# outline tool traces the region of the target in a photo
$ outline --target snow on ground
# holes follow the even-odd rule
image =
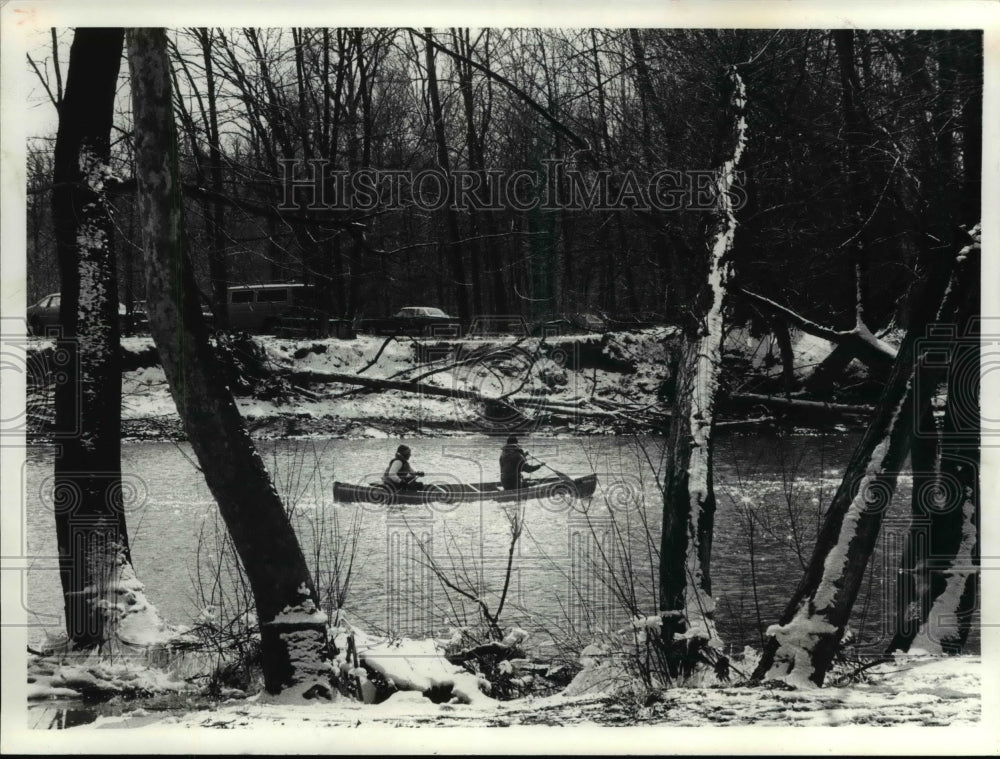
[[[363,334],[352,340],[327,339],[301,340],[257,336],[267,363],[276,371],[350,374],[376,379],[409,380],[444,388],[476,392],[488,398],[511,394],[510,400],[529,416],[550,414],[554,431],[571,420],[576,434],[613,433],[616,425],[657,405],[669,373],[671,344],[677,340],[677,330],[669,326],[623,332],[549,336],[544,339],[504,336],[447,341],[430,338],[398,338],[386,342],[384,337]],[[404,426],[408,433],[459,431],[464,427],[481,431],[483,407],[474,401],[395,391],[372,391],[338,383],[314,382],[273,397],[237,397],[237,403],[256,437],[314,434],[329,436],[362,437],[393,434]],[[179,419],[161,367],[153,363],[154,349],[151,337],[122,338],[123,349],[142,367],[123,372],[123,419],[126,435],[156,436],[160,431],[179,431]],[[782,371],[772,336],[752,337],[746,329],[733,329],[726,337],[726,353],[744,356],[758,373],[776,376]],[[805,378],[832,349],[830,342],[793,330],[792,337],[798,375]],[[472,350],[493,355],[448,366],[463,358],[468,359]],[[35,339],[28,349],[43,350],[48,343]]]
[[[402,669],[413,674],[417,690],[399,691],[382,704],[368,705],[341,697],[333,703],[295,705],[270,703],[258,698],[230,702],[208,712],[196,711],[161,717],[158,723],[188,727],[225,727],[311,723],[316,726],[382,724],[394,726],[483,724],[557,725],[575,723],[693,726],[783,726],[828,727],[869,725],[880,726],[978,726],[982,721],[980,657],[915,657],[882,664],[867,671],[862,682],[821,688],[753,687],[719,684],[709,687],[679,687],[661,691],[658,698],[634,693],[574,695],[561,694],[503,702],[487,698],[473,699],[471,704],[454,703],[434,704],[418,692],[434,683],[438,668],[420,662],[419,643],[412,640],[397,662],[388,650],[369,660],[381,670],[394,673],[402,688]],[[64,667],[59,681],[69,681],[75,673],[97,673],[111,681],[118,671],[114,665]],[[140,679],[159,689],[178,689],[178,683],[125,667],[124,684]],[[132,717],[128,712],[120,717],[103,717],[85,728],[128,727]]]
[[[176,407],[170,393],[162,366],[144,368],[122,373],[122,419],[176,419]]]
[[[608,336],[580,335],[546,338],[548,357],[539,349],[539,339],[519,341],[513,337],[462,340],[463,350],[496,351],[506,347],[511,353],[507,359],[475,361],[422,378],[420,382],[449,389],[470,390],[491,398],[515,391],[518,400],[533,399],[547,402],[581,404],[596,399],[600,402],[639,404],[653,402],[666,374],[666,341],[674,332],[667,328],[657,328]],[[272,418],[329,419],[355,424],[347,434],[366,437],[366,430],[359,424],[371,420],[411,420],[417,423],[448,426],[475,423],[481,411],[473,401],[394,391],[370,392],[340,383],[311,383],[308,387],[309,394],[266,400],[239,396],[236,403],[249,422]],[[455,361],[454,346],[432,339],[397,339],[383,346],[385,338],[362,334],[353,340],[292,340],[266,336],[256,338],[264,349],[267,361],[275,370],[351,374],[377,379],[409,380]],[[161,367],[153,366],[123,372],[123,420],[177,422],[176,410]],[[596,370],[574,354],[588,341],[605,358],[629,369],[625,371]],[[125,350],[139,355],[152,347],[151,338],[128,338],[122,342]],[[418,361],[418,351],[429,351],[431,361]],[[531,367],[528,382],[523,382],[523,369]],[[378,428],[367,432],[379,434]]]
[[[160,669],[137,664],[133,657],[125,656],[114,659],[94,655],[71,663],[57,664],[50,660],[36,660],[29,668],[27,697],[32,700],[63,697],[74,698],[83,693],[123,694],[146,693],[161,693],[167,691],[182,691],[190,688],[185,682],[178,680],[169,673]]]
[[[58,750],[63,741],[77,751],[108,744],[107,730],[117,731],[112,745],[169,751],[195,747],[199,750],[382,753],[461,750],[487,754],[516,749],[529,752],[581,753],[637,751],[674,753],[687,750],[739,753],[873,753],[908,754],[996,753],[1000,743],[1000,732],[994,720],[983,720],[981,693],[981,663],[979,657],[945,657],[893,661],[868,670],[862,683],[813,689],[724,686],[670,689],[651,699],[644,693],[610,696],[553,696],[508,702],[484,700],[469,704],[435,704],[415,692],[399,692],[380,705],[367,705],[341,698],[332,703],[294,705],[262,703],[260,699],[233,700],[191,712],[156,713],[139,706],[122,716],[101,718],[68,731],[34,731],[33,739],[43,735],[47,750]],[[450,728],[446,731],[385,731],[387,727]],[[729,727],[726,731],[683,731],[687,727]],[[796,727],[795,731],[745,730],[746,728]],[[484,732],[484,727],[510,727],[514,730]],[[571,731],[550,729],[571,726]]]

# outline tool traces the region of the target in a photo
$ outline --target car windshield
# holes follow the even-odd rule
[[[429,317],[437,317],[448,318],[447,314],[440,309],[431,307],[405,307],[394,316],[398,318]]]

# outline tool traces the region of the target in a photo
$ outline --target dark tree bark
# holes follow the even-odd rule
[[[983,33],[979,31],[970,32],[971,39],[966,39],[963,48],[958,51],[960,58],[960,79],[962,83],[963,101],[961,112],[963,162],[964,171],[960,222],[968,228],[978,223],[981,216],[981,208],[983,88]]]
[[[917,410],[915,398],[917,356],[929,325],[941,318],[951,275],[952,261],[942,256],[925,275],[921,294],[877,409],[848,466],[819,533],[817,543],[804,576],[785,609],[778,625],[771,626],[762,659],[752,678],[756,680],[782,680],[795,684],[822,685],[835,657],[879,533],[884,513],[895,489],[898,473],[908,454]]]
[[[466,143],[469,169],[477,173],[481,182],[486,183],[485,165],[482,143],[475,122],[475,108],[473,88],[472,69],[465,60],[457,60],[455,65],[464,110],[465,120]],[[468,210],[470,233],[469,246],[472,282],[472,309],[475,314],[484,314],[485,300],[483,291],[482,262],[491,260],[492,256],[483,256],[483,251],[490,251],[490,245],[486,242],[480,243],[479,238],[483,225],[475,203],[471,203]],[[452,29],[452,37],[459,52],[467,59],[472,55],[471,43],[469,37],[469,29]],[[494,267],[493,276],[497,276],[498,269]]]
[[[193,273],[184,245],[184,226],[176,138],[173,125],[165,31],[156,28],[130,30],[128,52],[132,80],[136,149],[136,171],[146,265],[151,330],[181,419],[247,574],[260,623],[263,671],[266,690],[272,694],[287,691],[307,697],[331,695],[326,616],[317,606],[318,597],[300,547],[282,503],[247,432],[209,342],[206,326],[202,320]]]
[[[453,206],[455,194],[444,124],[443,112],[440,98],[434,53],[435,47],[431,40],[433,31],[428,28],[425,32],[427,39],[425,46],[425,54],[427,73],[427,84],[434,130],[438,164],[446,176],[447,204],[443,211],[446,223],[448,259],[454,283],[454,291],[457,302],[458,316],[463,325],[468,326],[471,320],[468,286],[457,216]]]
[[[779,319],[771,319],[771,325],[772,331],[779,348],[782,370],[782,384],[787,400],[795,388],[796,382],[795,378],[794,355],[790,332],[787,324]]]
[[[59,105],[59,120],[54,159],[53,216],[61,281],[60,336],[55,340],[66,378],[55,387],[57,453],[55,461],[55,516],[60,572],[68,637],[78,648],[104,644],[109,634],[105,613],[97,602],[110,587],[120,548],[127,560],[128,542],[122,503],[120,452],[121,378],[119,363],[118,299],[115,261],[110,242],[113,228],[104,188],[109,179],[110,134],[123,39],[122,29],[79,28],[71,48],[65,97]]]
[[[851,295],[854,301],[856,325],[862,324],[868,300],[868,286],[867,277],[869,252],[866,245],[872,237],[869,233],[870,219],[866,219],[866,205],[871,202],[863,170],[863,159],[869,136],[866,129],[861,105],[859,101],[861,87],[856,73],[855,60],[854,30],[835,30],[833,34],[839,64],[845,132],[845,169],[855,201],[853,224],[856,230],[851,248],[851,260],[854,271],[854,289]]]
[[[209,258],[213,311],[216,329],[226,329],[228,325],[228,294],[229,278],[225,238],[225,208],[218,199],[210,204],[209,213],[211,228]],[[213,191],[218,195],[224,194],[223,177],[223,167],[218,120],[217,90],[212,55],[212,35],[210,29],[200,29],[199,36],[205,69],[209,155],[209,175]]]
[[[979,398],[980,333],[975,315],[979,313],[978,292],[979,250],[978,241],[968,247],[948,295],[949,324],[954,327],[954,340],[947,346],[948,338],[928,341],[932,351],[949,350],[947,365],[921,366],[918,387],[924,398],[924,428],[930,426],[930,399],[946,379],[947,395],[943,427],[915,438],[911,455],[914,477],[912,522],[899,572],[897,629],[888,651],[921,651],[935,654],[960,652],[969,634],[976,605],[979,558]]]

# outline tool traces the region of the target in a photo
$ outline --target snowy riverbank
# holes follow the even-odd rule
[[[495,753],[505,750],[555,753],[715,751],[725,753],[799,753],[934,754],[995,752],[1000,735],[994,721],[983,721],[982,678],[978,656],[931,659],[905,658],[869,669],[860,683],[806,690],[720,686],[670,689],[653,699],[635,695],[560,695],[509,702],[481,701],[471,705],[435,704],[413,692],[401,692],[380,705],[366,705],[343,698],[333,703],[289,706],[265,703],[260,699],[235,699],[193,710],[177,706],[162,712],[138,702],[120,716],[106,717],[67,731],[23,733],[18,737],[44,741],[48,751],[100,749],[113,729],[116,740],[141,752],[149,750],[247,751],[381,753],[412,751]],[[45,729],[56,710],[37,706],[29,712],[28,726]],[[446,731],[385,731],[386,727],[450,728]],[[690,732],[674,728],[727,727],[723,732]],[[482,733],[483,727],[513,727],[513,731]],[[774,727],[797,727],[793,733],[775,732]]]
[[[511,420],[475,399],[432,395],[433,389],[508,401],[525,414],[520,427],[556,434],[613,434],[655,427],[664,421],[665,401],[669,400],[671,355],[679,339],[675,327],[660,327],[633,331],[526,338],[512,336],[451,341],[407,338],[389,339],[364,334],[353,340],[295,340],[266,336],[227,342],[222,353],[229,357],[230,383],[252,436],[259,438],[310,436],[364,438],[499,432],[511,427]],[[123,338],[122,428],[125,439],[177,439],[184,435],[151,338],[147,337]],[[757,340],[741,330],[728,335],[727,350],[731,385],[774,390],[781,372],[777,349],[769,335]],[[833,346],[824,340],[795,332],[794,345],[798,381],[806,378]],[[51,390],[40,392],[29,385],[28,409],[36,408],[31,430],[44,439],[45,418],[51,418]],[[364,388],[330,380],[334,375],[359,377],[376,382],[416,382],[432,392]],[[761,410],[745,403],[731,417],[737,420],[760,416]],[[28,354],[44,357],[51,344],[41,339],[28,343]],[[856,379],[864,374],[858,365],[848,375]]]

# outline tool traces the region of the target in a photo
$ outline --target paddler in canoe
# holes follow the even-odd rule
[[[382,482],[393,491],[418,491],[423,489],[423,483],[417,482],[417,479],[424,476],[424,472],[414,470],[409,462],[411,457],[411,450],[407,445],[403,444],[398,447],[395,455],[387,467],[382,477]]]
[[[499,460],[500,466],[500,481],[504,490],[521,490],[527,485],[522,474],[534,472],[541,468],[544,464],[533,465],[527,464],[527,453],[520,447],[516,436],[509,436],[506,443],[502,449]]]

